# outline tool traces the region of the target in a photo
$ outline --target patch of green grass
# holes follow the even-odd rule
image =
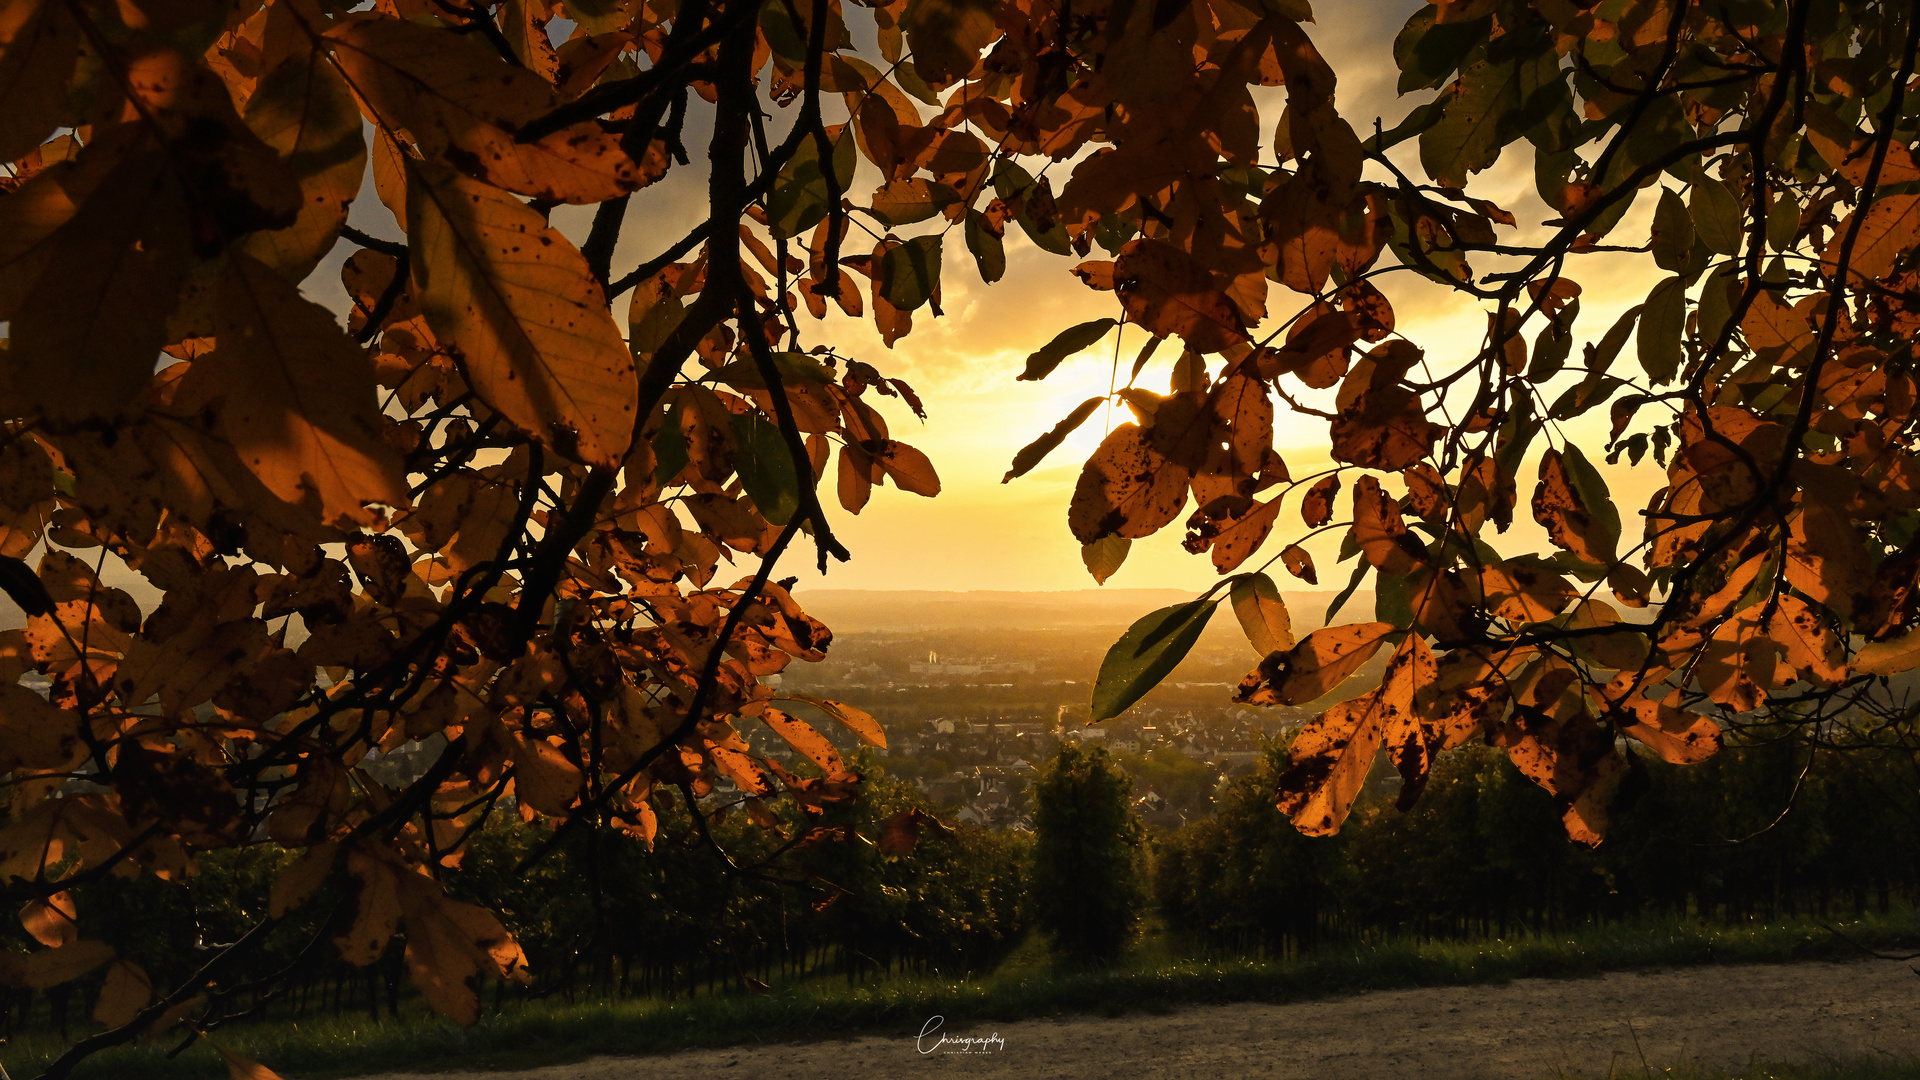
[[[1248,1001],[1285,1002],[1375,989],[1495,983],[1526,977],[1575,978],[1613,970],[1705,964],[1840,959],[1859,955],[1856,949],[1811,920],[1731,927],[1697,924],[1590,927],[1556,934],[1467,942],[1396,941],[1327,947],[1295,960],[1207,959],[1184,954],[1177,939],[1150,933],[1126,962],[1098,972],[1055,971],[1039,941],[1024,942],[992,973],[978,978],[891,977],[854,984],[826,975],[757,995],[735,994],[682,1000],[638,999],[572,1003],[551,1000],[510,1006],[467,1029],[420,1014],[389,1022],[349,1016],[268,1022],[217,1033],[220,1042],[293,1078],[322,1078],[386,1071],[523,1067],[579,1060],[597,1054],[646,1054],[692,1047],[794,1041],[866,1031],[909,1035],[936,1012],[953,1024],[1071,1014],[1162,1013],[1178,1005]],[[195,1047],[170,1062],[164,1045],[119,1048],[92,1057],[75,1075],[126,1080],[166,1077],[224,1077],[225,1069],[209,1048]],[[1891,948],[1920,939],[1920,910],[1836,923],[1848,939],[1868,947]],[[1766,1071],[1741,1074],[1754,1080],[1920,1080],[1920,1070],[1863,1064],[1812,1071]],[[39,1034],[0,1051],[0,1059],[17,1078],[33,1077],[61,1048],[51,1036]],[[1720,1080],[1706,1075],[1667,1071],[1676,1080]]]

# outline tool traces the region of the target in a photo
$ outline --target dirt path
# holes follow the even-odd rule
[[[1307,1080],[1548,1080],[1557,1069],[1591,1078],[1642,1076],[1641,1053],[1654,1070],[1689,1063],[1731,1071],[1755,1061],[1805,1063],[1873,1057],[1902,1062],[1920,1060],[1920,980],[1902,963],[1866,963],[1732,966],[1621,973],[1579,980],[1522,980],[1502,986],[1403,990],[1284,1005],[1246,1004],[1182,1008],[1163,1016],[1134,1014],[1115,1019],[1072,1017],[937,1028],[916,1045],[915,1031],[812,1043],[747,1046],[640,1058],[603,1058],[515,1073],[440,1073],[437,1080],[709,1080],[730,1075],[763,1080],[839,1080],[920,1075],[1025,1080],[1124,1077],[1131,1080],[1267,1077]],[[941,1036],[982,1040],[971,1054]]]

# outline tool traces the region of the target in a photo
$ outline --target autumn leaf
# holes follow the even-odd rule
[[[59,947],[37,951],[24,956],[9,954],[0,957],[0,983],[32,990],[42,990],[70,982],[96,969],[115,957],[115,950],[109,945],[98,940],[78,939]]]
[[[1397,629],[1391,623],[1375,622],[1323,628],[1312,632],[1287,652],[1267,656],[1240,684],[1234,700],[1257,705],[1300,705],[1323,696],[1361,667]]]
[[[1409,788],[1415,790],[1427,767],[1431,750],[1415,710],[1415,693],[1435,680],[1436,663],[1419,636],[1409,635],[1389,661],[1379,688],[1335,706],[1300,730],[1289,747],[1287,767],[1278,780],[1279,808],[1304,835],[1323,836],[1338,832],[1380,749],[1386,747]]]
[[[573,203],[595,203],[629,193],[665,172],[665,160],[639,165],[620,148],[618,138],[592,124],[576,124],[525,142],[517,138],[520,128],[547,114],[558,104],[552,86],[528,69],[504,61],[483,39],[394,18],[346,20],[327,33],[329,47],[371,122],[408,133],[430,163],[442,159],[471,176],[524,195]]]
[[[1290,545],[1281,552],[1282,561],[1289,573],[1311,585],[1318,583],[1314,565],[1310,555],[1302,548],[1297,545]]]
[[[0,160],[12,161],[23,157],[59,126],[67,87],[79,55],[80,30],[64,5],[53,0],[30,0],[8,5],[0,15]]]
[[[229,1070],[230,1080],[281,1080],[280,1075],[270,1069],[211,1040],[207,1040],[220,1056]]]
[[[1882,196],[1866,209],[1864,219],[1860,222],[1857,240],[1851,248],[1847,272],[1873,280],[1889,277],[1900,257],[1920,245],[1920,195],[1900,194]],[[1830,277],[1838,274],[1840,258],[1847,249],[1847,239],[1860,211],[1856,211],[1834,231],[1822,257],[1822,271]]]
[[[21,923],[30,936],[48,948],[57,948],[74,942],[79,935],[73,898],[63,890],[44,899],[30,901],[21,911]]]
[[[1353,539],[1370,564],[1387,574],[1405,574],[1426,561],[1426,551],[1412,536],[1404,523],[1397,504],[1385,495],[1375,477],[1366,474],[1357,481],[1353,490],[1354,512]]]
[[[883,749],[887,748],[887,742],[883,729],[870,713],[842,702],[797,693],[790,698],[811,704],[850,731],[865,745]]]
[[[1533,496],[1533,518],[1546,528],[1552,542],[1587,563],[1603,567],[1614,561],[1620,534],[1619,517],[1595,471],[1584,460],[1570,443],[1564,451],[1550,449],[1543,455],[1539,469],[1540,478]]]
[[[1256,652],[1262,656],[1291,649],[1294,643],[1291,618],[1275,583],[1265,573],[1255,573],[1236,580],[1230,589],[1230,602],[1243,631]]]
[[[998,36],[991,5],[982,0],[909,0],[900,22],[914,55],[916,70],[929,86],[936,90],[942,89],[971,72],[982,50]]]
[[[1339,474],[1335,472],[1315,482],[1304,497],[1301,508],[1301,515],[1307,527],[1318,528],[1331,520],[1334,502],[1341,485]]]
[[[367,504],[401,507],[409,502],[398,455],[382,436],[372,365],[323,308],[303,298],[289,281],[245,254],[233,254],[220,284],[218,347],[194,364],[185,396],[215,398],[221,434],[269,491],[289,503],[307,505],[324,524],[348,528],[372,523],[377,515]]]
[[[632,358],[579,251],[537,213],[503,191],[424,162],[408,162],[409,209],[415,254],[410,265],[421,308],[439,340],[455,353],[476,392],[515,423],[563,453],[609,468],[624,456],[632,437],[637,380]]]
[[[65,225],[12,319],[10,354],[14,385],[52,419],[68,421],[110,416],[125,406],[151,382],[155,359],[167,337],[167,319],[175,308],[193,262],[186,198],[158,150],[126,156]]]
[[[304,279],[333,247],[366,172],[367,148],[357,108],[342,76],[315,52],[307,51],[270,72],[247,101],[243,119],[265,144],[279,154],[300,181],[302,200],[296,221],[285,228],[251,234],[241,242],[240,249],[295,283]]]
[[[151,979],[139,965],[124,959],[116,959],[108,969],[93,1011],[93,1018],[110,1029],[120,1027],[133,1021],[139,1013],[152,1000],[153,988]]]
[[[1174,519],[1185,502],[1190,469],[1169,459],[1156,447],[1153,439],[1136,424],[1128,423],[1115,426],[1083,468],[1069,510],[1069,525],[1075,537],[1085,545],[1113,535],[1131,539],[1148,536]]]
[[[1194,352],[1213,353],[1246,339],[1241,315],[1205,268],[1195,263],[1190,256],[1163,242],[1141,239],[1128,242],[1114,263],[1114,287],[1127,311],[1128,319],[1157,337],[1180,336]]]

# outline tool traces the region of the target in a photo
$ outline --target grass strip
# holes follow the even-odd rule
[[[762,994],[734,994],[669,1001],[656,998],[515,1004],[467,1029],[424,1013],[376,1023],[362,1015],[273,1021],[218,1032],[220,1042],[296,1080],[311,1080],[385,1072],[523,1068],[577,1061],[591,1056],[653,1054],[688,1048],[799,1041],[867,1032],[908,1037],[936,1013],[950,1025],[1071,1014],[1161,1013],[1181,1005],[1255,1001],[1279,1003],[1381,989],[1499,983],[1521,978],[1568,978],[1649,967],[1851,959],[1861,954],[1826,928],[1830,924],[1858,945],[1889,950],[1920,939],[1920,910],[1824,924],[1807,919],[1730,927],[1699,924],[1614,925],[1508,939],[1459,942],[1390,941],[1330,946],[1291,961],[1176,958],[1166,940],[1148,942],[1132,960],[1099,972],[1055,972],[1040,964],[1007,964],[998,973],[971,980],[895,976],[856,984],[824,976]],[[225,1066],[204,1046],[168,1061],[169,1039],[152,1046],[122,1047],[92,1057],[75,1075],[120,1080],[226,1077]],[[14,1078],[31,1077],[61,1049],[51,1034],[35,1033],[0,1051],[0,1059]],[[1834,1077],[1874,1080],[1920,1075],[1906,1072],[1747,1073],[1788,1080]]]

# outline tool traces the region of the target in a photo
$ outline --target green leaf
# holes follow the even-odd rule
[[[1437,125],[1445,116],[1445,104],[1443,100],[1436,100],[1416,107],[1393,128],[1369,137],[1362,144],[1364,150],[1370,153],[1379,152],[1422,134]]]
[[[1633,331],[1643,309],[1643,305],[1636,305],[1622,314],[1613,326],[1609,329],[1600,342],[1586,357],[1586,365],[1589,370],[1589,379],[1593,378],[1593,373],[1604,373],[1609,369]]]
[[[1566,420],[1582,414],[1609,400],[1616,391],[1627,384],[1623,379],[1605,374],[1587,376],[1581,383],[1567,389],[1550,407],[1548,415],[1557,420]]]
[[[816,225],[828,215],[830,204],[826,174],[818,154],[818,139],[808,138],[802,140],[775,180],[767,205],[770,231],[778,238],[792,238]],[[855,142],[841,130],[840,136],[832,140],[833,167],[842,193],[852,184],[855,162]]]
[[[1506,133],[1505,116],[1520,105],[1520,63],[1514,62],[1496,65],[1482,58],[1464,67],[1451,95],[1443,92],[1446,116],[1419,136],[1421,164],[1437,183],[1464,189],[1469,175],[1483,170],[1494,164],[1510,136]]]
[[[1739,288],[1739,269],[1733,262],[1724,263],[1707,276],[1702,287],[1699,305],[1699,335],[1702,343],[1711,343],[1718,340],[1731,316],[1734,299],[1732,293]]]
[[[804,32],[793,21],[786,4],[774,2],[761,4],[759,21],[762,34],[773,54],[792,63],[796,67],[804,64],[806,53]]]
[[[1520,464],[1532,439],[1542,427],[1542,422],[1533,412],[1531,395],[1521,395],[1514,402],[1496,437],[1495,458],[1498,465],[1509,476],[1518,474]]]
[[[743,488],[762,516],[772,525],[786,525],[799,509],[799,486],[791,455],[778,428],[754,412],[733,417],[733,425],[738,445],[737,468]]]
[[[1604,528],[1611,541],[1601,546],[1611,550],[1617,545],[1621,532],[1621,519],[1607,486],[1594,466],[1588,461],[1575,443],[1570,440],[1562,448],[1562,455],[1569,479],[1593,520]]]
[[[1377,576],[1375,587],[1376,606],[1375,621],[1385,622],[1402,629],[1410,627],[1413,621],[1413,591],[1415,574],[1400,575],[1383,573]]]
[[[1472,51],[1486,39],[1491,27],[1491,18],[1436,25],[1436,9],[1428,5],[1416,11],[1407,21],[1393,42],[1392,51],[1401,73],[1397,89],[1400,94],[1439,87]]]
[[[1102,318],[1073,326],[1060,332],[1046,345],[1028,356],[1025,370],[1016,377],[1017,381],[1037,381],[1043,379],[1066,358],[1095,344],[1118,324],[1114,318]]]
[[[1168,676],[1193,647],[1218,604],[1216,600],[1199,599],[1157,610],[1135,622],[1105,655],[1092,694],[1090,722],[1096,723],[1119,715]]]
[[[1004,276],[1006,265],[1003,240],[986,229],[984,216],[980,211],[968,209],[964,231],[967,247],[974,258],[983,282],[989,284],[996,282]]]
[[[1572,325],[1579,311],[1579,300],[1575,299],[1557,316],[1551,319],[1536,337],[1532,361],[1527,372],[1527,378],[1536,384],[1544,382],[1560,371],[1570,353],[1573,340]]]
[[[1694,242],[1694,227],[1691,215],[1685,203],[1678,194],[1670,189],[1663,189],[1653,220],[1651,240],[1652,253],[1658,267],[1673,273],[1684,274],[1688,267],[1689,256]]]
[[[1791,248],[1798,231],[1800,204],[1798,199],[1791,190],[1782,190],[1769,209],[1766,222],[1767,243],[1770,249],[1776,252],[1783,252]]]
[[[889,303],[903,311],[911,311],[926,303],[939,284],[943,235],[936,234],[911,239],[887,251],[883,257],[879,269],[880,293]]]
[[[1049,453],[1060,445],[1064,438],[1084,422],[1107,398],[1103,396],[1095,396],[1084,401],[1056,426],[1017,453],[1002,483],[1006,483],[1030,471]]]
[[[1336,616],[1358,589],[1368,571],[1372,568],[1369,562],[1363,560],[1358,563],[1348,584],[1335,598],[1329,606],[1323,618],[1323,625],[1331,625]]]
[[[1685,285],[1681,277],[1675,276],[1663,280],[1654,287],[1641,311],[1637,341],[1638,354],[1642,366],[1654,385],[1671,382],[1679,371],[1681,357],[1681,339],[1684,328],[1686,305]]]
[[[621,30],[632,22],[640,7],[639,0],[564,0],[564,9],[567,18],[580,25],[589,35]]]
[[[664,486],[684,469],[689,460],[689,446],[681,425],[682,406],[677,399],[666,411],[661,429],[655,436],[652,444],[655,461],[654,478],[657,485]]]
[[[1703,176],[1695,184],[1690,205],[1695,230],[1701,241],[1711,250],[1724,256],[1739,253],[1742,239],[1742,214],[1739,200],[1722,181]]]

